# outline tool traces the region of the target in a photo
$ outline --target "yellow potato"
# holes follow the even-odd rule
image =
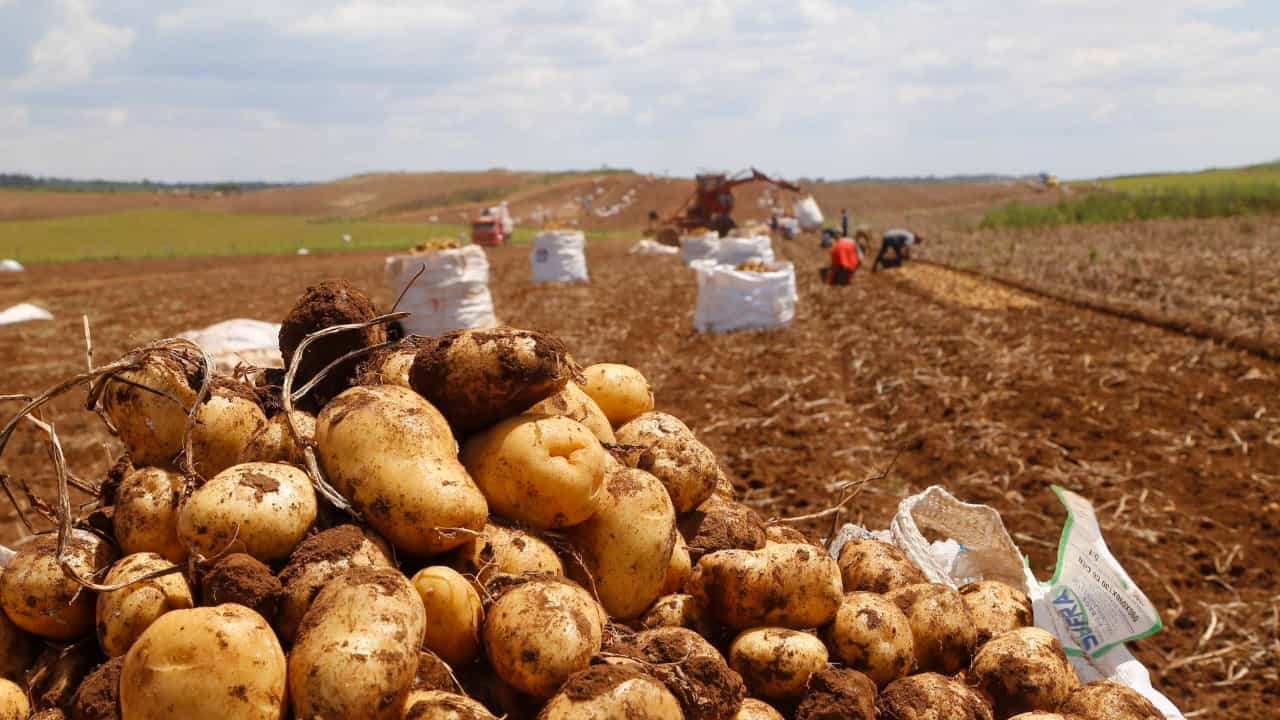
[[[639,627],[646,629],[665,627],[682,627],[690,629],[704,636],[712,636],[715,631],[714,625],[689,594],[670,594],[661,597],[651,606],[639,620]]]
[[[849,668],[864,673],[878,685],[882,686],[909,673],[915,662],[913,635],[908,619],[897,606],[880,595],[863,592],[847,593],[834,619],[824,630],[825,637],[834,654]]]
[[[0,679],[20,680],[35,657],[36,649],[33,638],[12,622],[4,612],[0,609]],[[0,578],[3,578],[4,568],[0,566]]]
[[[457,458],[457,446],[447,422],[433,406],[411,390],[391,385],[352,387],[327,404],[318,417],[316,436],[320,463],[333,486],[364,515],[365,521],[399,550],[410,555],[433,555],[456,548],[484,526],[489,512],[485,498]]]
[[[659,594],[666,595],[683,593],[692,569],[691,557],[683,537],[678,531],[675,536],[675,541],[662,588]]]
[[[998,581],[981,581],[963,586],[959,591],[977,627],[977,643],[980,647],[993,637],[1015,629],[1032,626],[1034,619],[1030,600],[1024,592],[1009,585]]]
[[[167,720],[180,717],[187,720],[281,720],[285,714],[286,686],[286,659],[270,626],[260,615],[240,605],[228,604],[210,608],[206,607],[172,611],[161,616],[145,630],[126,654],[120,678],[119,697],[121,717],[131,720]]]
[[[479,646],[479,629],[483,621],[483,608],[479,595],[466,578],[449,567],[433,566],[419,570],[411,580],[421,599],[430,622],[426,627],[424,646],[452,665],[460,666],[474,660]]]
[[[843,599],[839,570],[835,561],[823,550],[807,544],[777,544],[758,550],[725,550],[703,556],[694,568],[688,584],[690,594],[709,615],[729,627],[740,630],[757,627],[776,626],[800,629],[824,626],[834,617]]]
[[[1051,711],[1057,708],[1079,684],[1075,671],[1071,666],[1058,639],[1047,631],[1034,627],[1023,627],[998,635],[986,643],[974,658],[971,669],[972,681],[992,699],[996,716],[1005,717],[1031,711]]]
[[[976,644],[977,631],[965,603],[957,591],[947,586],[924,583],[902,587],[887,594],[885,598],[896,605],[906,616],[911,626],[917,667],[920,671],[953,674],[969,666]]]
[[[65,576],[57,561],[57,538],[51,533],[36,537],[20,547],[0,578],[0,606],[14,624],[27,632],[54,640],[72,640],[92,631],[94,619],[94,594]],[[94,578],[114,561],[115,554],[110,545],[95,534],[82,530],[74,530],[68,544],[67,562],[80,577],[86,579]]]
[[[785,720],[783,715],[771,706],[760,700],[753,698],[748,698],[743,701],[741,708],[735,716],[733,720]]]
[[[26,694],[20,686],[9,680],[0,678],[0,720],[27,720],[30,710],[30,706]]]
[[[296,467],[280,463],[255,463],[232,466],[212,478],[188,497],[179,509],[177,525],[179,537],[190,552],[206,557],[212,557],[230,552],[242,552],[268,563],[288,556],[302,540],[316,518],[317,502],[314,489],[306,473]]]
[[[797,699],[803,694],[810,675],[826,667],[828,660],[828,653],[821,640],[809,634],[789,629],[764,627],[743,632],[732,643],[729,653],[729,665],[741,675],[750,693],[768,699]]]
[[[362,567],[350,569],[325,585],[304,617],[288,661],[289,693],[296,717],[335,720],[359,719],[397,720],[417,670],[419,648],[424,636],[426,617],[422,600],[410,582],[395,569]]]
[[[600,602],[611,617],[623,620],[635,618],[645,611],[659,595],[666,578],[675,542],[675,512],[665,488],[656,478],[643,471],[615,465],[606,475],[605,487],[595,512],[589,519],[564,531],[586,567],[570,563],[570,574],[583,585],[593,588]],[[584,571],[590,575],[589,579],[583,576]]]
[[[685,720],[680,704],[668,689],[662,683],[646,674],[630,668],[608,665],[602,665],[587,669],[570,678],[563,689],[551,698],[537,717],[541,720]]]
[[[453,559],[453,567],[461,573],[474,579],[474,584],[481,588],[497,574],[521,575],[527,573],[549,573],[555,575],[564,575],[564,568],[561,560],[554,549],[541,538],[519,529],[488,522],[478,536],[471,538],[458,549]]]
[[[156,467],[141,467],[126,473],[116,492],[113,519],[114,535],[122,551],[128,554],[153,552],[174,563],[185,561],[188,554],[186,546],[180,542],[177,529],[178,507],[185,481],[181,474],[165,469]]]
[[[449,692],[433,690],[413,690],[405,701],[401,720],[498,720],[482,704],[468,697]]]
[[[252,437],[240,458],[240,462],[283,462],[302,466],[305,460],[302,448],[295,444],[293,435],[288,424],[288,414],[280,412],[270,419],[267,424]],[[316,422],[314,415],[296,409],[291,416],[303,441],[314,442]]]
[[[583,388],[599,407],[612,425],[616,428],[645,413],[654,410],[654,396],[647,380],[638,370],[623,364],[601,363],[584,368],[582,373],[585,378]]]
[[[1056,711],[1075,720],[1163,720],[1163,714],[1149,701],[1135,690],[1117,682],[1109,680],[1098,680],[1080,686],[1069,694]]]
[[[862,591],[883,594],[904,586],[926,582],[925,576],[906,556],[898,547],[873,539],[862,539],[848,541],[841,549],[838,560],[845,589],[849,592]]]
[[[100,647],[109,658],[123,655],[143,632],[162,615],[170,611],[191,608],[194,604],[190,588],[180,571],[169,574],[133,584],[119,590],[98,593],[96,604],[97,631]],[[113,585],[177,566],[154,553],[138,553],[126,556],[113,565],[103,584]]]
[[[333,579],[352,567],[393,567],[389,552],[382,540],[370,531],[354,525],[341,525],[316,534],[300,544],[279,576],[283,591],[276,622],[281,639],[289,645],[293,642],[302,619],[321,589]]]
[[[494,670],[502,680],[524,693],[543,698],[550,697],[573,674],[586,668],[601,647],[604,612],[587,591],[564,580],[534,579],[507,590],[489,607],[483,630],[485,650]]]
[[[102,399],[103,409],[125,445],[133,462],[142,465],[169,465],[182,449],[188,411],[195,403],[201,375],[201,359],[189,350],[180,349],[169,352],[149,352],[141,359],[141,368],[115,373],[120,380],[107,380]]]
[[[609,645],[603,658],[608,663],[642,671],[663,683],[679,700],[686,720],[718,720],[732,716],[737,712],[746,693],[742,678],[731,669],[717,649],[697,633],[686,628],[668,627],[645,630],[628,637],[621,637]]]
[[[953,718],[963,718],[967,720],[993,720],[992,710],[981,695],[961,681],[931,672],[901,678],[891,683],[880,692],[880,711],[882,716],[896,720],[949,720]]]
[[[628,456],[628,464],[651,473],[660,479],[668,490],[677,513],[684,513],[694,509],[714,493],[721,475],[714,453],[699,442],[685,424],[673,416],[658,412],[649,412],[634,418],[617,428],[615,434],[619,443],[640,448]]]
[[[563,389],[526,410],[524,414],[541,414],[566,417],[577,421],[586,427],[603,443],[615,443],[616,439],[610,422],[598,406],[577,384],[570,382],[565,385]]]
[[[197,413],[192,433],[192,446],[193,466],[203,477],[211,477],[236,464],[254,436],[268,426],[267,420],[252,390],[240,383],[223,378],[217,378],[210,395]]]
[[[568,418],[534,415],[523,415],[505,420],[468,440],[461,453],[461,460],[495,511],[504,516],[539,529],[568,527],[583,522],[597,510],[610,457],[595,436],[581,424]]]

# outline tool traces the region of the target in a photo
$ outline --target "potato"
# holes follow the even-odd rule
[[[903,587],[884,595],[906,615],[911,627],[918,671],[953,674],[968,666],[976,645],[977,630],[962,598],[956,590],[942,585],[923,583]]]
[[[595,513],[584,522],[566,529],[565,534],[580,556],[584,567],[570,562],[569,572],[583,587],[592,587],[598,599],[610,616],[620,620],[631,620],[643,613],[659,595],[665,581],[675,543],[675,512],[665,488],[658,479],[643,471],[615,465],[606,474],[605,485]]]
[[[357,383],[368,385],[387,384],[410,388],[409,375],[415,356],[424,343],[430,342],[429,338],[414,336],[406,336],[391,346],[371,354],[360,365]]]
[[[699,607],[690,594],[670,594],[659,598],[645,613],[639,620],[639,628],[650,629],[665,627],[683,627],[692,630],[705,637],[714,636],[716,629],[712,622]]]
[[[767,543],[780,544],[808,544],[819,546],[803,533],[793,528],[782,525],[767,525],[765,528],[765,538]]]
[[[498,720],[482,704],[466,696],[453,693],[433,690],[413,690],[405,701],[401,720]]]
[[[369,321],[378,315],[377,308],[367,294],[344,280],[333,280],[307,288],[283,320],[279,334],[279,345],[285,368],[295,364],[294,354],[306,336],[327,327]],[[375,325],[361,330],[346,331],[320,338],[309,345],[302,358],[296,362],[298,368],[293,389],[298,389],[315,377],[326,366],[353,351],[387,341],[385,325]],[[352,385],[360,360],[355,358],[343,362],[330,371],[315,388],[297,403],[300,409],[311,411],[318,409]]]
[[[873,593],[856,592],[846,594],[831,624],[824,628],[824,636],[833,653],[849,668],[864,673],[880,687],[909,673],[915,661],[913,637],[909,621],[900,609],[882,596]]]
[[[10,620],[4,612],[0,610],[0,679],[20,680],[34,658],[36,651],[34,639]],[[0,586],[3,585],[4,568],[0,566]]]
[[[479,595],[466,578],[448,567],[433,566],[422,569],[414,575],[411,581],[423,603],[429,623],[426,628],[424,646],[452,665],[464,665],[475,658],[479,644],[479,629],[483,621],[483,608]]]
[[[566,581],[552,578],[537,578],[509,589],[489,606],[483,630],[483,640],[488,658],[498,676],[519,691],[538,697],[549,698],[573,674],[586,668],[602,645],[604,612],[587,591]]]
[[[550,699],[538,716],[539,720],[684,720],[680,705],[668,689],[659,681],[639,671],[625,667],[603,665],[587,669],[571,677],[560,691]]]
[[[1048,712],[1032,711],[1034,712],[1023,713],[1012,717],[1008,720],[1079,720],[1074,716],[1067,716],[1052,712]]]
[[[980,647],[993,637],[1015,629],[1033,626],[1034,619],[1030,600],[1024,592],[1005,583],[996,581],[981,581],[963,586],[959,591],[977,627],[977,645]]]
[[[20,686],[9,680],[0,678],[0,720],[27,720],[30,710],[30,706],[24,691]]]
[[[228,552],[244,552],[263,562],[269,562],[286,557],[297,547],[316,518],[317,502],[314,490],[306,473],[296,467],[280,463],[261,463],[255,462],[232,466],[210,479],[187,498],[179,509],[177,521],[178,536],[191,553],[211,558]]]
[[[1067,659],[1061,644],[1051,633],[1036,627],[1023,627],[998,635],[985,644],[973,659],[970,682],[982,689],[992,700],[996,717],[1006,717],[1030,711],[1053,711],[1080,683]]]
[[[901,549],[887,543],[872,539],[850,540],[841,549],[838,560],[842,578],[846,592],[863,591],[883,594],[904,586],[928,582],[923,574],[906,556]]]
[[[488,515],[487,501],[456,457],[457,445],[445,420],[433,406],[411,390],[391,385],[353,387],[328,404],[318,416],[316,436],[320,463],[333,486],[365,516],[365,521],[401,551],[411,555],[433,555],[456,548],[483,527]]]
[[[254,610],[270,622],[276,618],[283,594],[283,587],[270,568],[251,556],[241,553],[233,553],[218,560],[208,571],[200,581],[200,605],[213,606],[229,603],[239,604]]]
[[[116,491],[113,518],[114,535],[122,551],[127,554],[153,552],[171,562],[178,563],[184,561],[189,553],[179,539],[177,529],[178,507],[185,481],[182,475],[166,469],[155,467],[140,467],[125,474]]]
[[[714,454],[698,441],[686,425],[673,416],[658,412],[650,412],[639,416],[618,427],[615,434],[619,443],[635,446],[639,449],[629,455],[628,464],[651,473],[661,480],[669,493],[678,513],[684,513],[694,509],[713,494],[721,474]]]
[[[810,675],[826,667],[828,660],[828,651],[819,639],[809,634],[784,628],[761,627],[743,632],[732,643],[729,653],[729,665],[740,674],[751,694],[768,699],[797,699],[803,694]]]
[[[678,531],[675,536],[675,540],[662,587],[660,591],[661,595],[667,595],[684,592],[687,582],[692,570],[692,561],[685,540]]]
[[[465,435],[480,430],[519,413],[560,391],[577,371],[559,338],[542,333],[505,327],[487,329],[459,330],[434,338],[425,339],[413,362],[409,376],[411,387],[438,408],[458,432]]]
[[[497,513],[539,529],[568,527],[583,522],[595,512],[601,499],[605,473],[610,459],[600,442],[582,425],[568,418],[534,415],[523,415],[505,420],[468,440],[459,458]]]
[[[776,626],[800,629],[824,626],[834,617],[843,599],[839,572],[835,561],[821,549],[809,545],[779,544],[754,551],[726,550],[704,556],[695,567],[688,583],[690,594],[709,615],[729,627],[741,630],[755,627]]]
[[[0,578],[0,605],[14,625],[27,632],[54,640],[72,640],[92,631],[94,619],[94,595],[64,575],[56,560],[57,538],[52,534],[42,534],[20,547]],[[81,578],[90,579],[114,562],[115,554],[110,545],[97,535],[83,530],[74,530],[67,545],[67,562]]]
[[[608,419],[593,400],[576,384],[570,381],[561,390],[527,409],[524,414],[541,414],[566,417],[577,421],[586,427],[603,443],[614,444],[616,440],[612,427]]]
[[[813,673],[810,677],[802,699],[796,711],[795,720],[827,720],[833,718],[844,720],[877,720],[877,688],[875,683],[865,675],[853,670],[838,668],[826,668]]]
[[[547,573],[564,576],[564,568],[561,560],[554,549],[541,538],[519,529],[489,522],[478,535],[471,538],[459,548],[453,558],[452,566],[462,574],[470,576],[480,588],[496,575],[503,574]]]
[[[1163,720],[1163,714],[1149,701],[1135,690],[1117,682],[1106,680],[1099,680],[1082,685],[1070,693],[1056,710],[1061,714],[1082,720]]]
[[[302,465],[305,460],[302,447],[296,445],[288,421],[289,415],[281,411],[274,416],[251,438],[240,457],[239,462],[279,462]],[[296,410],[291,414],[299,434],[303,440],[314,442],[316,423],[315,416],[305,412]]]
[[[101,664],[89,672],[74,694],[68,713],[71,720],[120,720],[119,701],[120,678],[126,656],[119,656]]]
[[[182,450],[188,410],[194,405],[204,372],[200,355],[186,348],[177,348],[170,350],[147,352],[140,360],[140,368],[117,373],[107,380],[102,397],[103,410],[125,445],[133,462],[142,465],[169,465]]]
[[[716,720],[733,716],[740,706],[746,692],[742,678],[730,668],[718,651],[706,640],[695,632],[684,628],[659,628],[641,631],[632,636],[619,639],[609,645],[606,662],[618,664],[647,673],[662,682],[679,702],[686,720]]]
[[[678,527],[688,546],[691,559],[694,563],[704,554],[730,549],[756,550],[764,547],[767,540],[765,524],[756,511],[739,503],[713,495],[695,509],[680,516]]]
[[[733,716],[733,720],[785,720],[782,714],[768,704],[760,700],[753,698],[748,698],[743,701],[740,709],[737,714]]]
[[[655,408],[654,397],[648,381],[639,371],[627,365],[604,363],[585,367],[582,372],[585,379],[583,389],[600,408],[610,423],[616,428]]]
[[[96,603],[97,634],[102,651],[110,658],[124,654],[148,626],[168,611],[192,608],[194,604],[190,588],[180,571],[169,574],[133,584],[119,590],[98,593]],[[105,579],[104,584],[113,585],[177,566],[154,553],[138,553],[126,556],[114,564]]]
[[[211,608],[197,608],[167,612],[149,626],[126,653],[118,687],[121,717],[131,720],[157,720],[180,717],[186,720],[279,720],[284,717],[286,694],[286,659],[276,637],[264,619],[243,606],[229,604]]]
[[[934,673],[924,673],[895,680],[882,690],[880,696],[880,716],[896,720],[993,720],[992,710],[978,692],[959,681]]]
[[[416,672],[426,621],[424,606],[416,590],[402,574],[391,568],[354,567],[329,582],[321,591],[304,617],[288,660],[289,695],[297,718],[323,718],[330,720],[365,718],[384,720],[398,717]]]
[[[393,567],[389,552],[381,539],[369,531],[353,525],[343,525],[326,530],[307,539],[297,547],[279,576],[283,591],[276,622],[282,641],[291,645],[304,615],[325,584],[352,567]]]
[[[215,378],[210,395],[197,413],[192,433],[192,456],[194,469],[205,477],[211,477],[236,464],[254,436],[265,428],[268,422],[251,388],[241,383],[224,378]]]

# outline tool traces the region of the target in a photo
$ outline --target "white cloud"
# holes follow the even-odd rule
[[[90,0],[55,0],[58,22],[33,45],[30,54],[30,68],[16,83],[19,88],[35,88],[73,84],[83,81],[93,73],[95,67],[118,57],[128,49],[136,36],[134,29],[118,27],[97,20],[93,15]]]
[[[0,106],[0,130],[16,130],[24,128],[28,125],[29,117],[29,111],[27,107],[23,106],[14,105],[12,106]],[[0,5],[2,5],[4,0],[0,0]]]
[[[127,108],[116,106],[91,108],[82,111],[82,115],[89,123],[110,128],[121,128],[128,122],[129,114]]]
[[[474,12],[481,5],[454,6],[447,3],[386,0],[351,0],[326,11],[306,16],[291,29],[302,33],[323,34],[394,34],[436,31],[455,31],[480,20],[483,14]],[[420,38],[429,42],[429,38]]]

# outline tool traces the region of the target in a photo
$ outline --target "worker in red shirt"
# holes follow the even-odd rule
[[[827,275],[827,282],[832,285],[849,285],[859,265],[859,257],[858,248],[853,239],[843,236],[836,239],[831,249],[831,265]]]

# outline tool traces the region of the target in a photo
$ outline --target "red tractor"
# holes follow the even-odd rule
[[[664,226],[656,233],[658,241],[668,245],[677,245],[681,232],[702,228],[712,230],[723,236],[736,227],[736,223],[731,216],[735,206],[732,189],[740,185],[760,181],[794,192],[800,192],[800,187],[794,183],[772,178],[752,167],[748,175],[744,172],[731,176],[724,174],[704,174],[696,176],[696,188],[692,196],[664,222]]]

